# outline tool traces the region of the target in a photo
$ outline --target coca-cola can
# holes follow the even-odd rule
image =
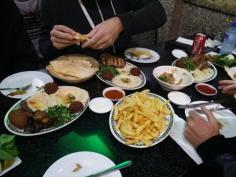
[[[191,54],[193,55],[202,54],[204,50],[205,46],[206,39],[206,35],[199,33],[195,35],[193,43],[192,48]]]

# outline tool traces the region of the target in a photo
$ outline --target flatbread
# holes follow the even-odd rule
[[[81,45],[80,44],[85,42],[89,40],[89,38],[85,35],[83,35],[77,32],[74,37],[74,39],[78,40],[77,41],[77,45]]]
[[[96,72],[97,69],[93,68],[92,69],[92,65],[89,61],[83,60],[53,60],[55,61],[51,61],[50,64],[52,67],[54,71],[58,73],[66,76],[70,76],[78,78],[83,78],[88,76],[92,73]]]
[[[111,82],[117,86],[125,88],[134,88],[140,86],[142,83],[142,79],[139,77],[131,75],[125,74],[121,74],[116,76],[112,79],[112,81]]]

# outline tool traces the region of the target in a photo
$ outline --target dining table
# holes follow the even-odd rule
[[[169,136],[159,143],[154,146],[146,148],[132,148],[121,143],[114,138],[109,127],[109,113],[103,114],[96,114],[87,108],[83,115],[75,121],[62,129],[43,135],[30,137],[16,136],[16,144],[20,152],[19,157],[23,160],[21,164],[6,174],[7,177],[42,177],[46,170],[58,159],[70,153],[82,151],[91,151],[99,153],[109,158],[117,164],[130,159],[133,163],[132,166],[121,170],[122,177],[174,177],[181,176],[198,165],[182,150],[182,148]],[[166,98],[169,92],[163,89],[157,82],[152,73],[155,67],[163,65],[170,65],[176,59],[171,52],[174,49],[182,49],[189,52],[190,48],[185,46],[179,45],[174,40],[170,41],[162,42],[147,47],[157,52],[160,56],[160,60],[154,63],[146,64],[137,63],[129,61],[139,67],[145,74],[147,81],[144,87],[133,91],[126,91],[126,95],[147,89],[151,92]],[[109,86],[102,82],[95,76],[93,78],[85,82],[73,85],[89,91],[90,100],[96,97],[102,97],[102,90]],[[6,113],[17,100],[0,95],[0,134],[10,134],[4,126],[4,117]],[[190,86],[185,88],[181,91],[189,95],[192,101],[201,100],[214,100],[231,98],[229,96],[223,95],[219,90],[217,95],[210,97],[200,95],[195,89],[195,83]],[[226,79],[230,79],[223,68],[216,66],[218,71],[217,77],[208,83],[216,87],[219,80]],[[172,104],[175,112],[180,118],[185,119],[184,109],[179,109],[176,105]],[[59,85],[71,85],[54,78],[55,83]]]

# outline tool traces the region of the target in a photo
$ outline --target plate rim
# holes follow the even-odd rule
[[[168,137],[170,133],[174,123],[174,117],[175,113],[173,108],[171,104],[169,102],[168,105],[170,109],[172,112],[172,114],[170,118],[170,122],[167,129],[166,128],[166,132],[164,132],[164,136],[159,140],[154,143],[150,146],[142,145],[139,146],[134,144],[129,145],[127,144],[121,139],[116,135],[115,131],[112,127],[112,121],[114,110],[114,108],[111,111],[109,117],[109,127],[112,134],[115,138],[117,140],[121,143],[127,146],[134,148],[142,149],[143,148],[149,148],[158,144]],[[163,101],[167,101],[168,100],[163,97],[154,93],[149,92],[148,95],[153,95],[151,96],[157,97],[163,100]],[[114,106],[114,107],[116,106],[122,102],[126,98],[131,96],[135,94],[136,93],[133,93],[126,96],[122,99],[117,102]],[[160,138],[160,137],[161,136],[157,137]],[[118,131],[117,133],[119,134]]]
[[[126,59],[130,60],[137,63],[147,64],[154,63],[160,60],[160,54],[157,52],[151,49],[146,48],[142,47],[132,47],[130,48],[129,48],[124,51],[124,55]],[[154,60],[150,62],[150,60],[136,60],[131,57],[132,58],[128,58],[127,55],[127,51],[131,49],[139,49],[144,50],[142,49],[146,50],[150,50],[150,51],[155,53],[157,56],[156,58],[158,59],[152,59]],[[151,57],[154,58],[156,57]]]
[[[55,81],[53,79],[53,77],[52,77],[47,73],[40,71],[20,71],[22,72],[18,72],[10,75],[4,78],[0,83],[0,88],[4,81],[5,83],[6,81],[6,80],[12,77],[14,77],[19,74],[28,73],[33,73],[31,72],[46,76],[46,78],[47,76],[49,80],[50,78],[50,82],[51,82]],[[2,95],[3,95],[10,98],[16,99],[20,100],[18,99],[22,99],[32,95],[32,94],[38,92],[36,91],[29,93],[28,93],[29,95],[28,96],[24,96],[25,94],[20,97],[20,98],[13,96],[8,96],[1,91],[0,91]]]
[[[112,160],[106,156],[100,153],[92,151],[76,151],[78,152],[73,152],[63,156],[58,159],[51,164],[44,173],[43,176],[43,177],[47,177],[44,175],[48,175],[46,174],[49,169],[55,165],[55,163],[59,162],[60,160],[66,157],[71,156],[77,154],[85,154],[87,153],[92,154],[98,156],[100,156],[106,159],[112,163],[113,165],[117,165],[112,161],[114,160]],[[122,177],[122,175],[120,171],[121,170],[117,170],[117,173],[118,171],[120,177]]]
[[[99,76],[98,72],[96,73],[96,77],[103,82],[110,86],[114,87],[118,87],[124,90],[136,90],[141,88],[145,86],[146,84],[146,77],[142,70],[140,68],[141,74],[142,79],[143,77],[142,82],[143,83],[139,86],[132,88],[127,88],[119,86],[116,85],[111,82],[107,81],[103,79],[101,79],[103,78]],[[134,67],[135,67],[139,68],[137,66],[131,63],[127,62],[125,63],[128,64]]]
[[[90,98],[89,96],[87,102],[86,100],[86,105],[83,110],[80,114],[70,121],[65,124],[64,124],[53,129],[47,130],[42,132],[32,133],[25,134],[23,133],[17,132],[11,129],[8,124],[9,118],[9,113],[17,106],[23,101],[29,98],[35,94],[43,91],[41,90],[40,90],[36,92],[31,95],[28,96],[16,102],[7,112],[4,117],[4,125],[7,130],[12,133],[19,136],[28,137],[37,136],[50,133],[58,130],[63,128],[77,120],[80,116],[81,117],[86,110],[88,106],[89,100],[90,102]],[[63,87],[65,86],[61,86],[58,88]]]

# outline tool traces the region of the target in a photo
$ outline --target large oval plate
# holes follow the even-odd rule
[[[214,63],[209,62],[208,63],[211,67],[213,69],[214,73],[210,78],[204,80],[198,81],[195,80],[194,83],[202,83],[205,82],[203,83],[211,81],[214,79],[216,78],[214,77],[216,77],[218,73],[216,67],[212,64]],[[176,66],[176,61],[180,59],[176,59],[176,60],[172,62],[172,66]]]
[[[157,137],[153,140],[153,144],[151,146],[147,146],[143,143],[141,142],[134,144],[130,145],[125,142],[125,138],[122,135],[120,131],[117,131],[115,130],[116,122],[114,119],[114,108],[111,112],[109,118],[109,123],[110,129],[114,137],[120,142],[125,145],[135,148],[146,148],[151,147],[159,143],[165,139],[169,134],[171,130],[173,123],[174,118],[174,114],[175,114],[173,109],[170,103],[167,104],[169,110],[171,111],[171,115],[167,116],[165,118],[168,123],[165,130]],[[151,97],[159,98],[160,100],[164,102],[167,101],[166,99],[156,94],[152,93],[149,93],[147,94]],[[118,102],[117,102],[115,106],[120,105],[121,105],[126,97],[129,97],[133,95],[134,94],[130,94]]]
[[[145,75],[141,70],[141,75],[139,77],[141,78],[142,82],[139,86],[131,88],[122,87],[118,86],[117,85],[112,83],[112,82],[105,80],[101,77],[100,77],[98,73],[96,75],[101,81],[111,86],[119,87],[120,88],[126,90],[136,90],[142,88],[146,83],[146,79]],[[128,62],[125,63],[133,67],[138,67]]]
[[[19,129],[10,124],[8,117],[9,117],[9,113],[13,110],[18,109],[20,107],[20,103],[25,100],[26,100],[32,96],[32,95],[27,97],[23,99],[22,99],[13,105],[9,110],[5,116],[4,120],[4,124],[7,129],[7,130],[16,135],[23,136],[36,136],[49,133],[60,129],[70,124],[80,117],[84,112],[87,109],[90,98],[89,100],[89,97],[85,104],[83,111],[80,112],[73,115],[73,117],[70,121],[65,123],[65,124],[55,127],[52,126],[52,127],[44,129],[36,133],[25,132],[23,129]],[[35,94],[39,92],[34,93]],[[39,91],[40,92],[43,90]]]

